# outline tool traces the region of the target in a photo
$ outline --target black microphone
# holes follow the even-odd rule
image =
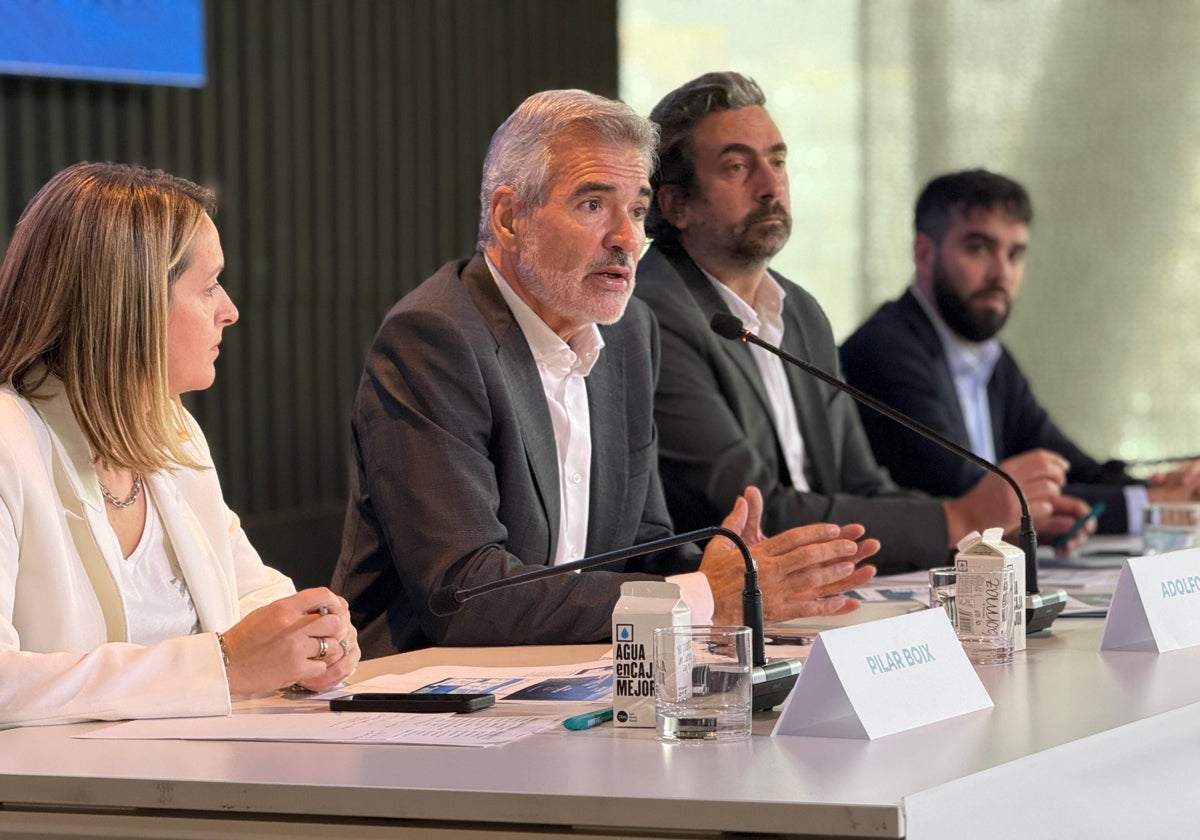
[[[719,525],[706,528],[674,535],[558,565],[548,566],[465,589],[454,585],[447,585],[431,593],[427,603],[432,614],[443,617],[455,613],[468,601],[481,595],[553,576],[592,568],[719,536],[727,537],[737,548],[745,561],[744,583],[742,596],[743,624],[751,629],[753,665],[753,710],[770,709],[784,700],[796,681],[800,662],[791,658],[766,661],[762,597],[759,586],[757,564],[743,539],[735,532]]]
[[[946,438],[927,426],[827,372],[763,340],[745,328],[742,321],[728,312],[718,312],[711,319],[710,326],[713,332],[725,338],[754,344],[767,350],[787,362],[794,365],[925,438],[1003,479],[1011,487],[1019,502],[1021,510],[1019,541],[1025,556],[1026,576],[1026,633],[1033,633],[1050,626],[1054,619],[1065,607],[1065,592],[1058,590],[1041,596],[1038,586],[1037,538],[1025,495],[1015,480],[995,464]]]

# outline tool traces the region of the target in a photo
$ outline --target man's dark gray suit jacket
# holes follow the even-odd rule
[[[805,445],[810,492],[796,491],[784,460],[765,389],[748,345],[718,337],[708,326],[713,313],[729,311],[712,283],[681,248],[654,244],[638,265],[636,295],[649,303],[661,327],[662,363],[655,399],[655,414],[660,437],[660,468],[670,511],[678,528],[687,529],[720,519],[747,485],[756,485],[764,495],[763,529],[768,533],[815,522],[862,523],[884,546],[873,560],[885,574],[935,566],[947,563],[946,523],[940,500],[900,490],[874,460],[851,398],[792,366],[785,366]],[[783,349],[828,371],[837,373],[836,347],[828,320],[816,300],[794,283],[772,272],[785,291]]]
[[[352,446],[355,467],[340,556],[331,587],[348,599],[365,658],[436,644],[475,645],[582,643],[607,639],[620,582],[697,570],[700,552],[687,549],[580,574],[567,574],[478,597],[447,619],[433,616],[427,606],[430,593],[447,584],[470,587],[553,562],[560,509],[555,437],[539,373],[523,334],[480,256],[448,264],[390,309],[370,349],[353,409]],[[596,554],[672,534],[657,468],[652,402],[659,343],[652,315],[633,300],[619,324],[600,328],[605,346],[587,379],[593,447],[587,554]]]
[[[841,359],[847,380],[879,399],[913,417],[964,447],[970,448],[968,432],[942,342],[932,323],[911,289],[898,299],[884,304],[841,346]],[[1120,461],[1097,462],[1077,447],[1055,424],[1037,400],[1030,385],[1011,354],[1004,348],[987,386],[996,457],[997,461],[1038,447],[1058,452],[1071,463],[1064,493],[1107,505],[1098,525],[1102,533],[1125,533],[1127,529],[1127,512],[1122,486],[1134,482]],[[877,458],[901,483],[935,493],[961,495],[981,478],[983,470],[865,408],[861,417]]]

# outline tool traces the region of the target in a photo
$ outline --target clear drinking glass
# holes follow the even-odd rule
[[[982,665],[1010,663],[1013,658],[1015,635],[1015,571],[1010,565],[999,570],[965,572],[961,570],[957,572],[955,597],[956,609],[956,633],[972,663]]]
[[[929,570],[930,601],[931,608],[941,608],[945,610],[952,625],[956,625],[957,615],[955,606],[956,580],[956,569],[952,567],[937,567]]]
[[[675,626],[655,629],[653,644],[656,724],[660,740],[672,743],[734,740],[748,738],[751,730],[752,661],[750,628],[743,626]]]
[[[1195,547],[1200,526],[1200,504],[1192,503],[1157,503],[1147,505],[1143,511],[1143,552],[1147,555],[1157,554]]]
[[[948,566],[930,569],[930,607],[944,609],[969,660],[974,664],[1004,664],[1012,661],[1015,643],[1016,620],[1015,573],[1012,567],[1006,565],[1002,570],[983,572],[964,572]]]

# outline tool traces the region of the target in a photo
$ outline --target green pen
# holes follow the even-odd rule
[[[564,727],[569,730],[576,731],[588,729],[613,719],[613,707],[608,707],[602,709],[591,711],[567,718],[563,723]]]

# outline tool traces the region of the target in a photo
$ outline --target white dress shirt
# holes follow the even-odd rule
[[[582,558],[586,549],[589,516],[591,459],[590,410],[585,381],[604,346],[598,327],[592,323],[564,341],[526,304],[485,255],[485,260],[498,288],[524,335],[538,368],[554,430],[559,470],[560,516],[557,545],[553,563],[558,565]],[[693,624],[709,624],[714,610],[712,594],[705,575],[699,572],[672,576],[667,579],[680,586],[682,596],[691,609]]]
[[[564,341],[524,302],[488,260],[488,265],[501,293],[523,333],[536,363],[545,394],[555,437],[559,468],[560,519],[554,564],[558,565],[583,558],[586,547],[590,493],[590,469],[592,450],[589,401],[584,380],[593,367],[604,344],[596,324],[586,326]]]
[[[794,401],[782,360],[770,351],[755,345],[749,345],[751,354],[758,369],[772,409],[773,420],[784,458],[796,490],[806,493],[811,489],[805,474],[805,448]],[[752,307],[714,276],[704,271],[734,316],[741,319],[745,327],[769,343],[780,346],[784,336],[783,306],[786,290],[767,272],[759,284]]]
[[[996,454],[988,393],[988,384],[1002,352],[1000,341],[995,337],[982,342],[968,341],[952,331],[932,304],[914,287],[913,294],[930,319],[943,346],[966,426],[971,451],[990,462],[996,462]]]

